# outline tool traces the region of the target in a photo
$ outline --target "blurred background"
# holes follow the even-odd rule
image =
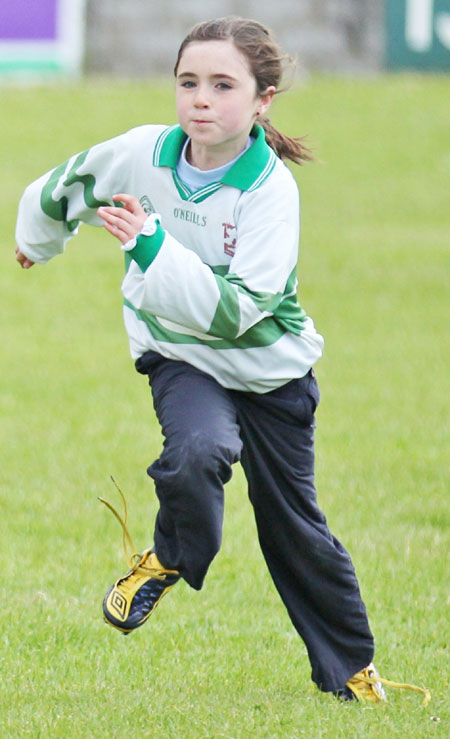
[[[449,658],[448,561],[450,530],[448,443],[450,432],[448,275],[450,235],[450,0],[8,0],[0,0],[0,279],[1,350],[0,369],[0,594],[3,622],[0,659],[6,687],[0,694],[0,737],[128,737],[269,739],[449,736],[450,721],[448,681],[442,671]],[[124,640],[101,624],[101,603],[105,590],[124,567],[119,526],[97,501],[97,495],[118,503],[109,475],[113,475],[128,497],[132,538],[141,549],[150,544],[157,500],[145,468],[159,455],[162,439],[145,379],[135,373],[121,319],[122,256],[116,242],[102,229],[83,228],[62,257],[24,273],[14,261],[14,226],[19,198],[28,183],[75,153],[143,123],[175,123],[172,69],[179,43],[194,22],[231,13],[253,17],[270,26],[283,47],[298,59],[298,84],[277,100],[270,118],[287,135],[307,135],[319,162],[292,170],[302,191],[302,232],[299,274],[301,303],[325,338],[325,354],[316,367],[323,398],[317,413],[317,488],[332,531],[352,553],[377,642],[377,665],[384,676],[429,687],[434,695],[429,709],[421,710],[416,696],[391,691],[387,711],[355,710],[324,699],[311,684],[306,651],[293,633],[260,555],[244,477],[238,465],[227,488],[223,546],[202,592],[193,594],[182,582],[153,617],[150,630]]]
[[[388,69],[408,69],[446,71],[450,70],[450,0],[277,0],[187,0],[30,0],[0,1],[0,75],[8,78],[72,75],[91,73],[131,77],[170,74],[180,39],[192,25],[200,20],[230,14],[254,17],[271,27],[284,48],[299,59],[299,73],[373,74]]]

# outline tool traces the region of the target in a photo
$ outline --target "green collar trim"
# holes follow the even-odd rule
[[[277,158],[274,152],[266,142],[264,129],[257,124],[253,128],[251,133],[255,140],[250,148],[244,153],[219,182],[212,184],[193,193],[188,193],[185,187],[183,192],[177,183],[179,191],[183,198],[198,202],[214,192],[222,185],[226,185],[250,192],[260,187],[274,168]],[[178,124],[165,129],[158,139],[154,151],[153,162],[154,166],[162,167],[166,166],[171,168],[174,173],[174,179],[177,184],[175,174],[179,156],[187,136]]]

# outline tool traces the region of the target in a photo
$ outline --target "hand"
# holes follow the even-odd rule
[[[140,233],[147,218],[147,214],[142,207],[136,197],[126,194],[118,194],[113,196],[113,201],[123,203],[124,207],[103,206],[99,208],[97,212],[99,216],[104,222],[104,226],[108,232],[115,236],[124,244]]]
[[[17,260],[23,269],[28,269],[32,267],[35,263],[23,254],[18,246],[16,246],[15,251],[16,256],[16,260]]]

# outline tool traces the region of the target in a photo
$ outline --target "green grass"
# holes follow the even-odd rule
[[[113,474],[129,497],[130,526],[138,548],[149,544],[157,505],[145,468],[159,453],[161,440],[146,382],[134,372],[121,319],[122,257],[108,234],[85,227],[64,257],[24,274],[13,261],[16,204],[26,183],[77,151],[142,122],[174,122],[171,85],[92,81],[70,87],[1,88],[0,271],[2,305],[0,551],[2,617],[0,718],[1,736],[66,737],[364,737],[424,737],[449,735],[448,621],[449,481],[448,460],[449,274],[450,94],[448,78],[404,76],[365,80],[312,80],[277,100],[273,121],[290,134],[308,134],[321,162],[295,170],[302,192],[302,246],[299,272],[301,301],[326,339],[326,353],[316,368],[322,392],[317,434],[317,479],[320,501],[333,531],[351,550],[377,642],[377,664],[385,677],[427,685],[433,692],[432,704],[424,710],[418,695],[389,691],[390,704],[378,710],[339,703],[314,688],[304,646],[293,631],[264,566],[240,468],[228,486],[223,547],[200,594],[178,584],[143,630],[125,639],[101,623],[101,599],[106,588],[123,569],[120,530],[96,497],[117,498],[108,475]]]

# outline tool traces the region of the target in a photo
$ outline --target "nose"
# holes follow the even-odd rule
[[[200,108],[208,108],[210,104],[207,92],[204,87],[199,85],[196,89],[194,99],[194,106]]]

